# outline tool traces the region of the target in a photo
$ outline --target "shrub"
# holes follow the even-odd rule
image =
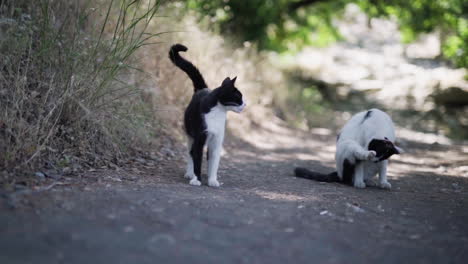
[[[84,165],[94,166],[105,161],[115,161],[122,153],[122,149],[144,139],[138,137],[140,129],[151,126],[151,116],[147,115],[148,105],[143,102],[140,90],[125,80],[134,68],[131,64],[132,55],[141,47],[148,44],[158,34],[149,34],[145,31],[159,8],[159,1],[147,1],[113,0],[92,2],[59,0],[7,0],[0,3],[0,167],[9,170],[27,170],[46,165],[54,167],[68,167],[75,163],[76,169]],[[11,182],[6,173],[2,180]]]

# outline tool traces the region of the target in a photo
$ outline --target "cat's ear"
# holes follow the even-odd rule
[[[395,146],[394,147],[396,151],[396,154],[401,154],[406,152],[401,148],[396,146]]]
[[[222,85],[223,86],[227,86],[232,82],[230,78],[228,77],[227,77],[223,80]]]
[[[234,85],[237,78],[237,77],[238,76],[234,77],[231,81],[233,85]]]

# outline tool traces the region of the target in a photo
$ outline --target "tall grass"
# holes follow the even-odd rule
[[[160,0],[137,1],[131,0],[74,1],[60,0],[7,0],[0,2],[0,171],[29,170],[47,165],[58,169],[73,166],[78,169],[82,166],[95,166],[108,161],[116,162],[123,149],[142,139],[138,137],[140,128],[151,127],[151,116],[146,114],[149,108],[142,99],[141,91],[125,80],[135,68],[132,64],[132,57],[139,48],[152,43],[157,34],[148,34],[148,27],[158,11]],[[11,182],[16,179],[5,172],[0,182]]]

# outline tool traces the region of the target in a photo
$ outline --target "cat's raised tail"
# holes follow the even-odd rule
[[[309,179],[321,182],[341,182],[340,178],[338,176],[337,172],[333,172],[328,174],[324,174],[311,171],[305,168],[297,167],[296,167],[294,171],[296,177],[305,178],[305,179]]]
[[[194,86],[194,92],[195,92],[201,89],[208,88],[203,77],[197,68],[190,62],[185,59],[179,55],[179,52],[185,52],[189,49],[187,47],[181,44],[175,44],[170,48],[169,55],[170,60],[178,67],[184,71],[188,75],[192,81]]]

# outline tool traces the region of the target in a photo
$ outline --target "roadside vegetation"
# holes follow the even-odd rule
[[[120,157],[127,156],[133,147],[145,142],[145,137],[154,125],[149,105],[142,100],[141,91],[126,79],[134,69],[132,57],[138,49],[153,42],[157,34],[147,32],[147,28],[156,15],[160,4],[156,1],[82,1],[48,0],[33,1],[23,0],[9,0],[0,2],[0,166],[2,172],[1,181],[9,184],[20,177],[22,171],[28,173],[34,168],[48,167],[66,172],[72,172],[88,167],[101,166],[109,162],[118,163]]]

